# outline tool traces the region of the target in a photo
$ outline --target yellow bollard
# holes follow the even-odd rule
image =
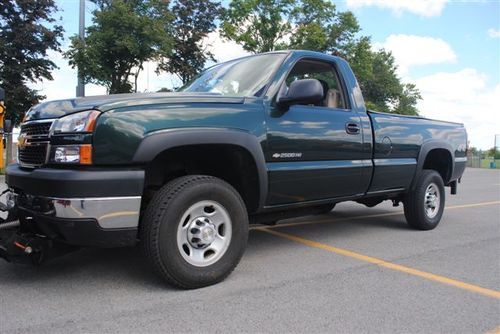
[[[4,151],[4,131],[3,133],[4,121],[5,111],[6,109],[4,105],[3,101],[0,101],[0,119],[1,135],[0,140],[1,138],[0,147],[0,170],[4,170],[5,166]]]

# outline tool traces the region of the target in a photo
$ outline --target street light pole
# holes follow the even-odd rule
[[[85,0],[80,0],[79,13],[79,38],[80,38],[82,42],[84,42],[85,34]],[[81,97],[85,96],[85,87],[82,73],[80,68],[78,68],[78,84],[76,88],[76,95],[77,97]]]

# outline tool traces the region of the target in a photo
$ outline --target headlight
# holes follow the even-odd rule
[[[63,133],[86,132],[92,132],[94,128],[97,118],[101,112],[94,110],[77,113],[62,117],[56,120],[52,126],[51,132],[54,134]]]
[[[82,164],[87,165],[92,163],[92,146],[89,144],[85,144],[81,145],[71,145],[57,146],[53,148],[53,162],[58,163],[67,163]]]
[[[50,160],[52,163],[71,164],[78,164],[87,165],[92,164],[92,146],[89,142],[79,138],[87,138],[91,137],[98,117],[101,112],[94,110],[90,110],[76,113],[59,118],[53,124],[51,128],[51,147]]]

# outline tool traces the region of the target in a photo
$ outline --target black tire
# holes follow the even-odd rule
[[[404,211],[407,222],[410,227],[421,230],[429,230],[433,229],[439,224],[444,210],[445,202],[445,194],[443,181],[439,173],[433,170],[423,170],[418,178],[415,190],[409,193],[404,200]],[[429,189],[431,195],[434,192],[431,187],[432,184],[435,189],[435,194],[439,194],[439,204],[434,203],[427,206],[426,201],[426,194]]]
[[[170,284],[179,288],[190,289],[199,288],[217,283],[225,279],[234,269],[239,262],[246,247],[248,236],[248,216],[244,203],[239,194],[231,185],[215,177],[199,175],[192,175],[175,179],[164,186],[154,195],[146,210],[141,223],[140,236],[142,246],[145,254],[150,263],[160,277]],[[219,259],[215,263],[202,267],[191,264],[180,251],[183,246],[178,247],[178,233],[187,223],[180,222],[186,212],[195,205],[204,201],[213,201],[222,206],[230,219],[231,231],[229,244]],[[195,222],[196,218],[186,218],[191,219]]]

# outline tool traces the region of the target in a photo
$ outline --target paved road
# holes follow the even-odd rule
[[[163,285],[148,269],[137,249],[83,250],[56,260],[40,268],[23,267],[0,263],[0,332],[37,332],[48,333],[93,332],[307,332],[353,333],[377,332],[440,333],[486,333],[500,326],[500,172],[490,170],[468,169],[459,190],[459,195],[447,198],[447,209],[441,224],[435,231],[421,232],[408,229],[401,214],[402,208],[393,208],[388,202],[371,209],[353,203],[342,203],[329,215],[295,219],[268,230],[252,229],[247,251],[236,271],[224,282],[218,285],[193,291],[179,291]]]

